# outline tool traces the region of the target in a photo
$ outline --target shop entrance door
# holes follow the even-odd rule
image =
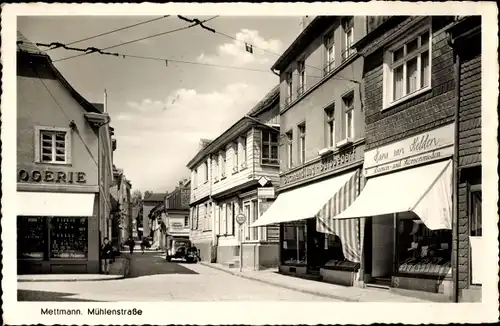
[[[374,283],[378,283],[389,286],[393,270],[394,244],[394,214],[378,216],[372,217],[372,271],[371,275]]]

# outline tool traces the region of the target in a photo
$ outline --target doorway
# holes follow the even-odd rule
[[[391,282],[391,277],[393,272],[395,243],[394,236],[395,231],[394,226],[394,214],[389,214],[387,215],[381,215],[372,218],[372,253],[371,276],[373,283],[389,286]]]

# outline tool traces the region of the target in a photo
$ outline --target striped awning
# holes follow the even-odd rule
[[[337,235],[340,238],[344,255],[347,260],[354,262],[361,262],[361,256],[364,228],[364,219],[334,219],[334,217],[342,212],[350,206],[355,201],[364,185],[364,178],[358,169],[345,185],[341,187],[339,191],[332,197],[328,201],[318,213],[316,217],[316,228],[318,232]]]

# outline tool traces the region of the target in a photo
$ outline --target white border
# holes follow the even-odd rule
[[[222,4],[50,4],[5,4],[2,9],[2,62],[3,66],[2,95],[2,205],[3,277],[2,281],[4,321],[8,324],[146,324],[320,324],[338,324],[351,323],[370,324],[375,322],[434,323],[470,323],[494,321],[498,319],[498,293],[497,288],[498,254],[496,202],[497,198],[498,176],[496,172],[498,149],[496,139],[497,122],[498,63],[496,57],[498,25],[497,20],[497,8],[494,3],[468,2],[416,3],[343,3],[285,4],[281,3],[265,4],[234,3]],[[484,212],[492,216],[485,217],[484,240],[487,244],[484,253],[485,281],[483,285],[483,303],[473,304],[424,304],[304,302],[298,303],[268,302],[216,302],[100,303],[18,303],[16,299],[16,243],[15,232],[16,184],[15,176],[16,166],[16,111],[11,108],[16,107],[16,68],[15,61],[17,16],[60,15],[126,15],[131,16],[168,14],[201,16],[218,15],[249,16],[253,15],[282,16],[301,15],[369,15],[377,14],[403,15],[407,14],[418,15],[446,14],[451,15],[482,15],[483,21],[482,46],[482,67],[492,67],[482,70],[482,127]],[[40,308],[83,308],[89,307],[122,308],[139,308],[143,310],[143,316],[80,316],[76,319],[65,316],[40,316]],[[165,314],[164,311],[175,311],[175,314]]]

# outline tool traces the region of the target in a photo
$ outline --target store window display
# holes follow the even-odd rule
[[[415,213],[406,213],[404,214],[398,214],[398,243],[397,270],[399,273],[412,274],[419,274],[440,277],[444,277],[451,273],[451,249],[452,234],[451,230],[429,230]]]
[[[306,224],[283,224],[282,227],[282,253],[281,260],[283,264],[296,265],[306,265]]]

